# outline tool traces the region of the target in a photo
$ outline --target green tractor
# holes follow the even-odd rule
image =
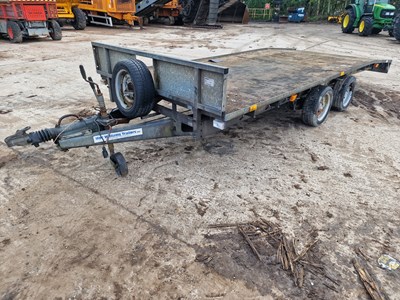
[[[342,26],[342,33],[352,33],[356,27],[357,28],[360,36],[368,36],[372,34],[378,34],[383,30],[388,31],[390,36],[393,36],[393,20],[395,16],[395,12],[396,8],[392,5],[389,4],[389,0],[352,0],[350,5],[346,6],[346,13],[343,19]]]

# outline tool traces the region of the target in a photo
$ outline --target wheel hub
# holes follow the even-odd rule
[[[361,21],[359,28],[360,32],[363,32],[365,28],[365,21],[363,21],[365,20]]]
[[[14,38],[13,31],[11,27],[8,27],[8,28],[7,32],[10,39],[13,39]]]
[[[350,19],[349,15],[346,15],[344,19],[343,24],[344,28],[347,28],[349,24],[350,20]]]
[[[319,101],[317,113],[316,113],[318,121],[320,122],[321,121],[325,118],[329,111],[330,105],[332,98],[331,99],[331,94],[325,94],[325,95],[321,97]]]
[[[344,95],[343,100],[343,106],[346,107],[347,107],[347,106],[352,98],[353,91],[352,91],[351,87],[348,87]]]
[[[116,79],[116,90],[117,88],[120,103],[126,108],[129,108],[133,106],[135,102],[135,88],[131,77],[129,73],[124,70],[122,70],[117,74]]]

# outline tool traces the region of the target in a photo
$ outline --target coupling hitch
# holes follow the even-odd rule
[[[71,148],[86,147],[103,144],[102,151],[103,158],[109,157],[112,164],[117,174],[123,177],[128,174],[128,169],[126,161],[122,154],[114,151],[113,139],[108,140],[112,135],[112,130],[114,126],[124,123],[129,123],[130,120],[126,118],[120,113],[118,109],[113,109],[108,114],[103,95],[98,84],[94,82],[91,77],[86,77],[86,73],[84,67],[80,64],[80,70],[82,77],[90,86],[96,98],[99,109],[98,113],[84,118],[74,114],[68,114],[61,117],[54,128],[50,128],[28,133],[28,129],[32,128],[28,126],[19,130],[14,134],[5,138],[5,142],[8,147],[32,145],[38,148],[40,143],[42,143],[53,140],[55,144],[57,144],[60,149],[65,151]],[[73,123],[62,124],[63,120],[70,117],[74,117],[77,119]],[[104,147],[107,145],[109,151]],[[100,137],[100,141],[96,140]],[[72,140],[73,142],[67,143]]]
[[[15,134],[5,138],[5,141],[8,147],[20,146],[31,145],[38,147],[40,143],[52,140],[57,138],[60,133],[61,132],[59,128],[52,128],[36,131],[37,132],[27,133],[27,132],[31,127],[28,126],[22,129],[17,130]]]

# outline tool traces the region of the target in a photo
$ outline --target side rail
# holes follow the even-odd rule
[[[205,114],[217,117],[223,116],[226,108],[226,100],[227,78],[229,69],[223,67],[161,55],[99,43],[93,42],[92,43],[97,73],[110,82],[112,79],[112,75],[114,67],[119,61],[130,59],[136,59],[138,56],[152,59],[153,63],[153,74],[155,87],[159,96],[166,100],[178,105],[182,105],[194,111],[200,110]]]

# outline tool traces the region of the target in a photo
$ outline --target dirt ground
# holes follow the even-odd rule
[[[0,39],[0,256],[0,298],[5,299],[333,299],[369,299],[351,262],[358,247],[367,258],[370,270],[388,299],[400,299],[400,270],[392,272],[378,268],[377,257],[386,253],[400,259],[400,44],[385,34],[367,38],[342,34],[337,25],[279,24],[256,23],[247,25],[225,25],[222,30],[211,30],[155,26],[141,31],[136,29],[89,27],[83,32],[64,28],[62,41],[32,40],[16,45]],[[8,149],[3,141],[5,137],[28,125],[35,130],[53,126],[61,115],[91,109],[95,104],[91,90],[80,77],[78,66],[84,64],[88,73],[97,80],[90,41],[98,41],[191,59],[265,47],[295,47],[302,50],[376,58],[393,59],[389,74],[366,72],[357,75],[359,88],[352,106],[344,113],[332,112],[324,125],[318,128],[309,128],[301,123],[300,114],[283,108],[239,124],[227,131],[201,141],[184,137],[116,145],[128,161],[130,172],[126,178],[117,178],[108,160],[102,158],[100,148],[78,149],[61,153],[51,142],[42,146]],[[235,228],[209,228],[212,224],[251,222],[261,218],[278,224],[289,238],[296,240],[297,250],[301,251],[309,235],[316,231],[319,241],[306,256],[309,262],[318,263],[335,282],[320,274],[306,270],[303,288],[296,287],[290,272],[284,271],[276,261],[275,250],[266,245],[260,250],[261,262],[257,259],[244,239]]]

